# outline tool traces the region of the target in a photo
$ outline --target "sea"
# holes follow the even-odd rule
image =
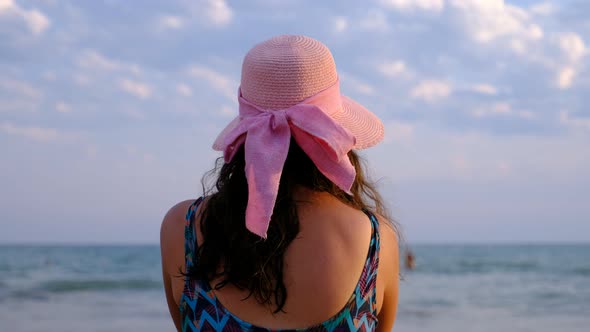
[[[394,331],[417,332],[485,331],[590,332],[590,245],[524,245],[415,245],[411,247],[416,263],[414,270],[402,268],[399,292],[399,303]],[[158,245],[134,246],[58,246],[0,245],[0,332],[137,331],[175,331],[168,313],[161,280],[160,254]]]

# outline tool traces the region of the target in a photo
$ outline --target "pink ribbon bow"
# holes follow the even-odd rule
[[[355,178],[356,172],[347,155],[355,144],[355,136],[327,115],[341,110],[342,106],[338,81],[333,86],[287,109],[275,110],[263,109],[249,102],[239,92],[239,124],[226,135],[223,144],[225,162],[230,162],[239,146],[245,143],[245,172],[248,184],[248,203],[246,211],[246,229],[264,238],[268,237],[267,232],[276,200],[283,167],[289,150],[290,138],[293,137],[298,144],[324,175],[341,189],[349,193]]]

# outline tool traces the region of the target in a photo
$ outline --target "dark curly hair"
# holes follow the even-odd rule
[[[288,295],[283,279],[283,267],[285,251],[299,232],[299,224],[297,210],[297,202],[293,197],[294,190],[301,186],[319,192],[327,192],[349,206],[359,209],[365,209],[383,216],[390,220],[382,199],[374,184],[367,179],[361,159],[355,151],[351,151],[347,154],[356,170],[356,177],[351,190],[352,195],[347,194],[324,176],[292,138],[282,173],[277,198],[267,236],[265,240],[247,230],[245,226],[245,214],[248,198],[248,187],[244,170],[245,164],[243,145],[236,153],[231,162],[225,164],[222,157],[216,160],[216,167],[204,176],[202,182],[204,194],[210,194],[201,214],[200,228],[204,240],[198,247],[195,258],[196,263],[184,276],[208,282],[219,279],[212,289],[218,290],[230,283],[240,289],[249,291],[248,297],[254,296],[259,303],[275,307],[275,313],[282,311]],[[214,179],[214,185],[206,185],[210,179]]]

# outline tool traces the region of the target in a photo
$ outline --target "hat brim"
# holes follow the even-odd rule
[[[384,126],[380,119],[373,113],[368,110],[363,106],[352,99],[342,95],[342,111],[332,115],[332,118],[338,123],[351,132],[356,139],[355,145],[353,148],[357,150],[369,148],[377,144],[383,140],[384,136]]]
[[[352,148],[358,150],[371,147],[383,140],[384,134],[384,125],[378,117],[360,104],[348,97],[342,95],[342,110],[331,115],[332,118],[350,132],[355,138],[355,146]],[[223,151],[225,138],[229,132],[239,125],[239,116],[231,121],[221,132],[217,137],[213,145],[213,149],[219,151]]]
[[[239,116],[238,116],[231,121],[220,133],[217,137],[213,144],[213,149],[219,151],[223,151],[225,138],[234,128],[238,126],[240,120]]]

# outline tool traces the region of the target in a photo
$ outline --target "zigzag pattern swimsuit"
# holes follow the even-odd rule
[[[307,328],[291,330],[276,330],[255,326],[236,317],[221,304],[207,282],[186,278],[183,294],[180,303],[181,320],[183,332],[204,331],[233,331],[237,332],[256,331],[325,331],[329,332],[336,331],[374,331],[377,324],[376,301],[376,281],[379,257],[380,240],[379,235],[379,225],[375,216],[368,211],[364,211],[368,216],[371,222],[372,232],[369,250],[361,276],[353,293],[347,303],[336,315],[321,323]],[[185,229],[185,243],[186,267],[187,271],[193,266],[196,246],[194,227],[195,214],[199,205],[202,201],[202,196],[192,204],[187,211]]]

